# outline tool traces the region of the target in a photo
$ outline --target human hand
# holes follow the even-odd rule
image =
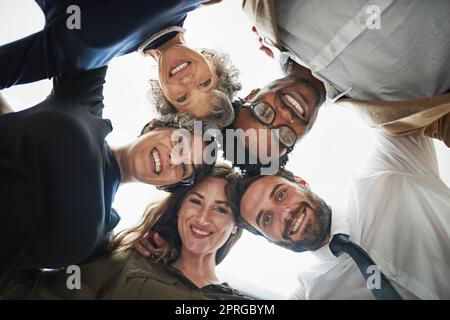
[[[3,96],[1,92],[0,93],[0,115],[8,113],[13,112],[13,110],[10,106],[6,100]]]
[[[156,250],[164,247],[169,244],[158,234],[160,233],[148,231],[144,235],[140,241],[134,245],[134,249],[139,252],[142,256],[147,257],[151,255],[155,250]]]
[[[257,41],[259,46],[259,50],[263,51],[265,54],[271,58],[274,58],[274,55],[271,49],[266,46],[263,41],[263,39],[259,34],[255,26],[252,27],[252,32],[254,32],[257,37]]]
[[[221,0],[210,0],[205,2],[204,2],[199,5],[199,7],[203,7],[209,5],[219,3],[223,1]]]

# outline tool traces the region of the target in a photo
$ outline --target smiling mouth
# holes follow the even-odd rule
[[[209,236],[213,234],[213,232],[193,226],[190,226],[191,231],[195,237],[200,238],[204,238]]]
[[[301,119],[306,120],[305,117],[306,111],[305,113],[305,108],[306,102],[302,99],[295,98],[291,95],[286,93],[282,93],[281,97],[285,104],[292,110],[293,110],[296,115]]]
[[[187,68],[190,64],[190,62],[182,62],[180,63],[175,65],[170,68],[170,75],[171,77],[176,75],[183,70]]]
[[[292,227],[290,232],[290,236],[291,235],[297,232],[304,219],[306,215],[306,211],[304,212],[302,212],[296,220],[292,223]]]
[[[155,173],[159,175],[161,172],[161,168],[162,170],[160,155],[159,151],[155,148],[153,148],[151,152],[153,164],[154,165]]]

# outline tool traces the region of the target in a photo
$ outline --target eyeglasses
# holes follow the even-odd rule
[[[275,119],[276,115],[276,111],[270,104],[263,102],[250,103],[246,102],[243,106],[251,109],[252,114],[257,120],[271,129],[279,129],[274,132],[279,142],[283,148],[287,149],[287,153],[291,152],[297,140],[297,136],[296,132],[292,128],[287,125],[283,125],[276,127],[272,125]]]

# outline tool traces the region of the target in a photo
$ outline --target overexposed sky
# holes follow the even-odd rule
[[[287,168],[308,181],[312,189],[331,204],[345,206],[352,176],[363,164],[371,149],[373,141],[372,132],[352,111],[333,105],[326,105],[321,109],[315,126],[311,132],[293,151]],[[254,88],[261,87],[282,75],[275,62],[258,50],[251,26],[240,9],[240,0],[224,0],[223,3],[200,9],[189,14],[185,24],[187,42],[196,47],[209,47],[225,51],[240,68],[243,88],[239,96],[244,97]],[[296,254],[270,244],[262,238],[256,237],[245,232],[241,239],[218,269],[220,277],[235,287],[251,291],[263,298],[284,298],[297,287],[296,275],[315,263],[310,253]],[[106,138],[111,145],[125,144],[137,136],[141,128],[154,114],[146,96],[148,88],[147,80],[157,74],[152,60],[134,53],[114,60],[110,63],[104,91],[105,101],[104,117],[112,120],[114,131]],[[0,0],[0,45],[10,42],[40,30],[44,24],[44,16],[33,0]],[[128,184],[120,188],[113,205],[123,217],[116,231],[134,225],[148,203],[159,199],[165,194],[150,186],[139,184]],[[13,87],[2,92],[16,110],[32,106],[44,99],[51,92],[51,81],[46,81]],[[441,142],[436,142],[442,179],[450,186],[450,155]]]

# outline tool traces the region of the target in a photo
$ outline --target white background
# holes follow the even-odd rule
[[[288,168],[309,182],[313,190],[331,204],[345,206],[352,174],[362,166],[372,147],[372,132],[353,112],[334,105],[326,105],[320,111],[317,123],[311,132],[292,153]],[[240,96],[244,97],[254,88],[263,86],[281,75],[275,63],[258,50],[251,26],[240,9],[240,0],[225,0],[221,3],[190,13],[185,25],[187,42],[194,47],[209,47],[219,49],[229,53],[236,64],[240,67],[243,86]],[[315,262],[309,253],[296,254],[269,244],[266,240],[246,233],[218,269],[221,279],[238,288],[252,291],[261,298],[285,298],[297,285],[296,274],[302,270],[306,270]],[[105,105],[104,117],[112,120],[114,128],[107,141],[112,145],[121,145],[135,138],[144,124],[155,115],[145,95],[148,89],[147,80],[157,74],[153,61],[134,53],[114,60],[110,63],[104,91]],[[40,30],[44,24],[44,16],[33,0],[0,0],[0,45],[10,42]],[[159,199],[165,195],[149,185],[129,184],[121,187],[113,205],[123,217],[116,231],[134,225],[148,203]],[[2,92],[16,111],[32,106],[45,98],[51,92],[51,81],[46,80],[36,83],[13,87]],[[450,185],[450,154],[441,142],[436,142],[436,146],[442,179]]]

